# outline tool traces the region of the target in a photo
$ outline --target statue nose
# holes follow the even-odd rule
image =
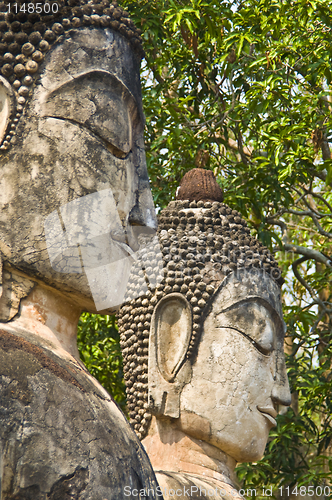
[[[146,228],[144,232],[150,231],[154,233],[157,229],[157,220],[155,212],[155,208],[148,179],[139,179],[138,188],[136,194],[136,202],[129,215],[128,221],[131,226],[142,227]]]
[[[277,405],[290,406],[291,402],[291,396],[288,378],[287,374],[285,361],[283,352],[277,353],[277,367],[275,379],[275,382],[273,386],[271,395],[273,402]]]

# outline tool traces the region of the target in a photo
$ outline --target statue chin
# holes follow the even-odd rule
[[[237,462],[250,462],[260,460],[263,456],[271,427],[271,425],[261,425],[261,427],[251,426],[249,421],[246,426],[240,422],[233,426],[234,422],[229,421],[229,425],[223,425],[224,429],[221,433],[211,428],[211,419],[207,419],[199,415],[182,410],[179,420],[175,425],[178,429],[195,440],[203,441],[217,448],[233,459]],[[222,421],[225,422],[227,417],[227,411],[222,416]],[[233,417],[229,415],[230,420]],[[237,430],[241,427],[241,431]]]

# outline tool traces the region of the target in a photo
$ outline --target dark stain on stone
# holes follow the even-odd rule
[[[8,387],[5,389],[3,394],[5,399],[16,399],[26,406],[30,404],[32,400],[33,396],[32,392],[29,388],[27,383],[27,379],[20,381],[12,380]]]
[[[77,468],[74,473],[63,477],[56,482],[52,487],[50,492],[47,496],[47,500],[79,500],[80,494],[84,491],[88,484],[89,472],[87,468]]]
[[[39,486],[35,485],[25,488],[21,489],[18,493],[14,494],[8,493],[4,493],[4,495],[3,500],[42,500],[43,496],[44,495],[41,495]]]
[[[65,369],[58,364],[44,353],[43,349],[35,345],[30,343],[22,338],[2,330],[0,330],[0,350],[6,352],[18,350],[31,355],[35,359],[31,360],[28,356],[20,356],[19,363],[12,361],[10,356],[11,367],[7,356],[7,363],[0,363],[0,374],[9,376],[19,381],[24,376],[34,374],[42,368],[46,369],[52,373],[57,377],[79,388],[80,390],[85,391],[81,384]],[[4,355],[4,361],[6,358]]]

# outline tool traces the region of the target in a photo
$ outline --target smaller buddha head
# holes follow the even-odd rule
[[[250,235],[250,231],[238,212],[231,209],[222,202],[222,193],[211,172],[194,168],[183,179],[176,198],[159,216],[159,238],[164,266],[154,270],[161,277],[155,290],[147,290],[138,297],[139,289],[144,280],[144,272],[137,269],[130,282],[126,304],[120,309],[119,320],[129,410],[132,424],[141,440],[147,435],[152,414],[158,419],[169,420],[174,427],[195,438],[203,440],[225,452],[237,461],[258,460],[263,454],[270,430],[275,424],[279,406],[291,404],[283,350],[285,326],[282,316],[280,287],[283,281],[276,262],[268,249]],[[145,254],[145,269],[156,264]]]

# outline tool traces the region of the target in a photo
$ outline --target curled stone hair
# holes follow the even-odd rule
[[[281,286],[283,280],[277,264],[270,252],[256,239],[251,237],[249,228],[239,213],[220,201],[213,201],[216,197],[220,200],[221,192],[211,172],[200,169],[193,169],[184,177],[178,192],[178,198],[184,196],[189,199],[173,201],[159,215],[158,233],[163,265],[155,268],[157,287],[139,292],[146,281],[142,267],[134,266],[129,283],[126,301],[118,314],[120,335],[124,364],[124,370],[130,422],[140,439],[146,436],[151,416],[148,403],[148,354],[150,327],[153,311],[160,300],[168,294],[175,292],[181,293],[191,305],[192,313],[192,334],[187,354],[187,358],[193,362],[204,318],[204,313],[213,299],[214,294],[226,276],[238,269],[262,269]],[[150,268],[159,263],[158,256],[150,252],[146,255],[143,250],[140,266]],[[192,190],[188,189],[189,180],[195,181]],[[192,200],[191,191],[199,201]],[[203,182],[198,183],[201,177]]]
[[[129,40],[132,47],[139,57],[143,56],[141,32],[128,17],[128,13],[121,9],[116,1],[106,0],[58,0],[49,4],[57,4],[59,11],[50,14],[46,13],[28,12],[27,5],[36,4],[38,0],[23,2],[19,1],[12,4],[12,9],[8,13],[8,2],[0,2],[0,69],[2,77],[2,81],[11,97],[14,111],[9,118],[7,129],[0,146],[1,151],[9,148],[11,142],[15,142],[15,130],[25,105],[32,93],[31,90],[39,75],[40,66],[44,59],[46,54],[55,43],[65,37],[70,35],[70,30],[90,26],[98,28],[109,28],[118,32]],[[24,3],[26,12],[19,10]],[[13,6],[17,4],[15,11]]]

